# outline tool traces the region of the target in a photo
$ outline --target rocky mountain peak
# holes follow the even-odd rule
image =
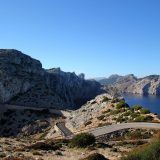
[[[85,80],[82,76],[78,76],[74,73],[67,72],[63,72],[60,68],[55,68],[47,70],[43,69],[40,61],[34,59],[27,55],[26,55],[19,51],[11,49],[1,49],[0,52],[0,103],[5,103],[24,106],[37,107],[46,107],[51,108],[49,107],[61,109],[72,108],[77,108],[88,100],[93,98],[102,91],[101,86],[98,82],[94,81]]]

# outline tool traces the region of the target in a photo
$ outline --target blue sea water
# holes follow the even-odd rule
[[[142,105],[143,107],[148,109],[152,112],[155,113],[160,114],[160,96],[150,95],[145,95],[129,94],[124,94],[123,97],[124,97],[126,102],[131,106],[135,105],[139,104],[137,105]]]

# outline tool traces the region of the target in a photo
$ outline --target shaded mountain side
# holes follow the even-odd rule
[[[0,103],[6,103],[10,104],[26,106],[35,107],[45,107],[61,109],[72,109],[77,108],[88,100],[92,99],[99,94],[103,92],[101,89],[101,85],[97,82],[92,80],[85,80],[83,74],[78,76],[74,73],[66,72],[61,71],[60,68],[58,68],[47,70],[43,69],[42,65],[39,61],[32,58],[26,55],[19,51],[11,49],[1,49],[0,52]]]

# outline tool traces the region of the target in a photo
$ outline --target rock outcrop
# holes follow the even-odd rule
[[[70,114],[71,115],[67,117],[66,121],[66,125],[70,130],[74,132],[85,129],[92,127],[97,127],[99,124],[99,119],[98,121],[97,117],[101,116],[103,111],[109,110],[112,109],[115,102],[112,103],[112,100],[115,98],[110,95],[106,93],[104,94],[99,95],[93,99],[89,101],[81,107],[81,108],[71,112]],[[103,123],[114,123],[114,122],[108,115],[108,119]],[[117,101],[123,100],[123,97],[117,97]]]
[[[109,77],[108,79],[103,79],[102,81],[98,81],[102,84],[105,85],[106,89],[106,90],[111,91],[114,87],[114,90],[117,90],[117,92],[126,93],[140,94],[144,95],[151,94],[156,95],[160,95],[160,76],[158,75],[152,75],[142,78],[138,78],[131,74],[132,75],[122,76],[117,76],[119,75]]]
[[[0,52],[0,103],[5,103],[24,106],[37,107],[43,107],[63,109],[70,109],[77,108],[88,100],[94,98],[97,94],[101,93],[101,86],[98,82],[94,81],[85,80],[82,73],[79,77],[74,73],[66,73],[60,70],[60,68],[47,70],[43,69],[42,65],[39,61],[32,58],[26,55],[19,51],[10,49],[11,50],[5,49],[1,49]]]
[[[27,91],[36,85],[36,80],[43,76],[44,75],[44,71],[40,62],[36,60],[35,60],[28,56],[21,53],[21,52],[14,50],[0,50],[0,102],[3,103],[8,101],[12,98],[18,94],[21,94]]]

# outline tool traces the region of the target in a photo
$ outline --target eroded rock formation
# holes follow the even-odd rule
[[[84,75],[77,76],[75,73],[65,72],[61,71],[60,68],[47,70],[43,69],[42,65],[39,61],[32,58],[26,55],[19,51],[10,49],[11,50],[5,49],[1,49],[0,52],[0,103],[5,103],[24,106],[37,107],[42,107],[64,109],[70,109],[77,108],[88,100],[94,98],[97,94],[101,93],[101,87],[99,83],[95,81],[87,80],[84,79]]]

